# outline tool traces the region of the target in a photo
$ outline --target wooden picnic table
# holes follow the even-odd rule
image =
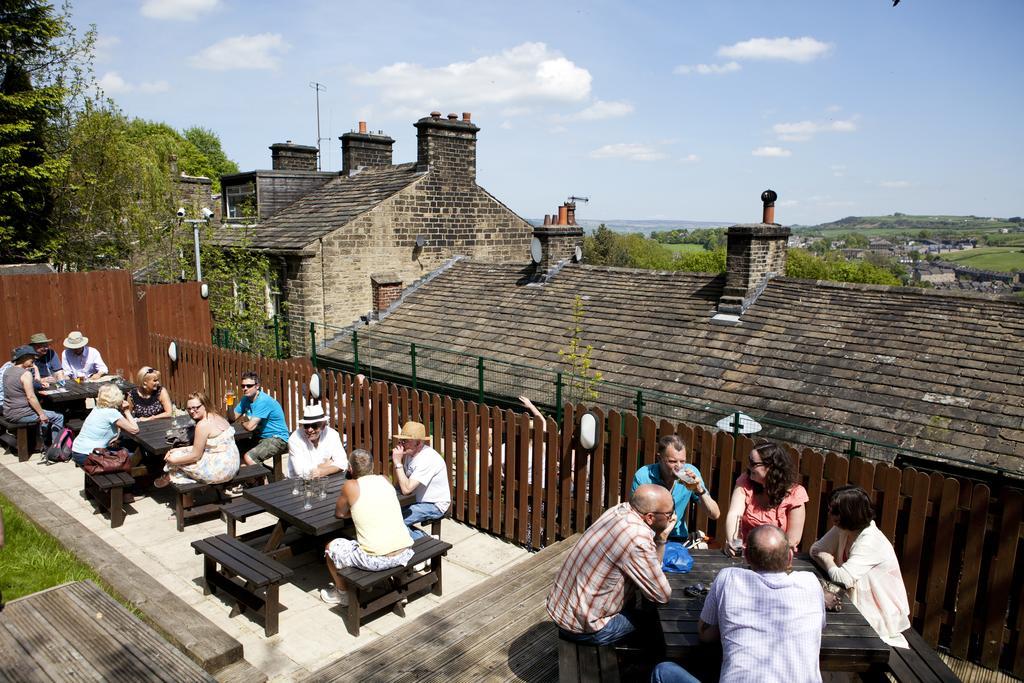
[[[37,394],[43,404],[48,405],[52,408],[60,408],[64,411],[74,408],[80,408],[84,410],[85,400],[91,398],[96,398],[100,387],[106,384],[115,383],[126,394],[134,385],[119,377],[114,377],[100,380],[85,380],[80,383],[70,380],[65,380],[63,386],[54,386],[44,389],[38,390]],[[77,402],[77,406],[68,405]]]
[[[731,566],[745,566],[744,559],[726,557],[721,550],[689,550],[694,562],[690,573],[666,573],[672,589],[672,596],[666,605],[657,605],[658,617],[664,640],[666,657],[684,664],[712,656],[721,657],[721,647],[716,644],[701,644],[698,638],[698,623],[705,596],[691,597],[684,592],[686,588],[701,583],[708,587],[721,569]],[[826,625],[823,631],[820,655],[821,671],[865,672],[883,668],[888,661],[890,648],[875,632],[848,598],[843,595],[841,612],[826,612]],[[798,571],[811,571],[820,576],[817,566],[805,555],[793,559],[793,570]]]
[[[162,459],[170,449],[174,447],[167,439],[167,430],[178,429],[185,429],[190,444],[194,436],[194,422],[188,416],[176,416],[174,417],[164,417],[138,422],[139,430],[138,434],[130,434],[122,432],[122,441],[132,442],[138,446],[149,456],[156,459]],[[236,442],[246,443],[253,438],[253,434],[235,425],[235,436]],[[275,460],[275,469],[280,466],[278,456]]]

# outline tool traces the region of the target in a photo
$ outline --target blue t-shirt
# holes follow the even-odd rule
[[[62,370],[62,363],[55,352],[52,348],[47,351],[46,356],[36,358],[34,363],[39,372],[40,378],[49,377]]]
[[[676,527],[670,535],[673,539],[677,537],[685,539],[689,534],[686,523],[687,509],[693,497],[693,493],[677,480],[674,480],[671,490],[677,522]],[[631,494],[641,485],[646,484],[653,484],[665,486],[665,482],[662,480],[660,466],[657,462],[640,468],[635,474],[632,485]],[[691,464],[687,463],[683,467],[695,474],[700,482],[700,489],[707,488],[698,469]]]
[[[260,423],[255,432],[255,436],[260,439],[276,437],[287,442],[290,436],[282,408],[278,402],[260,389],[254,402],[246,396],[242,398],[234,410],[236,416],[246,413],[251,417],[260,419]]]
[[[92,410],[84,421],[81,431],[74,440],[72,446],[73,452],[89,455],[95,448],[105,448],[118,432],[117,422],[122,416],[121,412],[113,408],[101,408],[97,407]]]

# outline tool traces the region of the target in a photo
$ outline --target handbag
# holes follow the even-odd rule
[[[96,448],[87,457],[82,466],[83,470],[90,475],[123,472],[128,472],[131,468],[131,453],[126,449]]]
[[[687,549],[682,543],[671,541],[666,544],[663,557],[663,571],[673,573],[687,573],[692,569],[693,563],[692,557]]]

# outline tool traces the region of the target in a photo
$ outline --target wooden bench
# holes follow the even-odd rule
[[[179,532],[184,530],[185,520],[220,512],[222,503],[230,502],[231,498],[226,492],[227,488],[255,482],[266,477],[271,472],[265,466],[258,465],[243,465],[233,479],[226,482],[215,484],[195,482],[184,484],[171,483],[175,496],[175,514],[177,522],[177,528]],[[195,495],[206,490],[213,490],[218,498],[216,503],[195,504]]]
[[[134,478],[126,472],[103,474],[91,474],[84,472],[84,483],[83,492],[87,498],[92,498],[102,510],[106,510],[110,516],[111,528],[116,528],[122,525],[125,517],[124,506],[124,488],[133,486],[135,482]]]
[[[361,622],[364,616],[389,608],[397,608],[402,616],[401,603],[408,596],[428,588],[436,595],[442,595],[442,568],[441,559],[452,546],[448,543],[429,537],[421,537],[415,541],[413,548],[415,553],[407,566],[378,571],[368,571],[352,567],[340,568],[338,572],[345,582],[348,596],[347,617],[347,628],[352,635],[358,637]],[[413,567],[428,560],[431,565],[426,573],[416,572]]]
[[[248,608],[263,618],[266,637],[277,634],[279,627],[279,586],[282,581],[292,576],[293,570],[225,533],[190,543],[196,553],[204,556],[204,594],[215,593],[221,588],[234,599],[240,612]],[[240,584],[233,580],[232,575],[242,579],[245,584]]]
[[[902,632],[908,643],[909,649],[892,647],[885,672],[872,672],[861,676],[862,681],[887,681],[886,671],[899,683],[927,683],[931,682],[950,683],[958,683],[961,679],[941,660],[935,650],[912,628]]]
[[[0,417],[0,425],[15,437],[16,449],[16,453],[20,462],[25,462],[30,458],[39,424],[38,420],[28,423],[12,422]]]
[[[588,644],[582,644],[559,638],[558,643],[558,661],[559,683],[619,683],[620,678],[616,650],[613,645],[600,646]]]
[[[441,518],[440,518],[419,523],[419,528],[425,532],[429,525],[429,534],[439,540],[441,537],[442,519],[451,519],[452,515],[452,507],[451,503]]]
[[[242,498],[238,498],[231,502],[220,507],[221,516],[226,523],[227,530],[227,534],[232,537],[237,537],[236,530],[236,522],[243,522],[250,517],[265,511],[263,507],[254,502]]]

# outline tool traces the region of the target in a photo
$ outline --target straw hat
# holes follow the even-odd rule
[[[430,443],[432,440],[430,436],[426,434],[426,429],[422,423],[411,421],[407,421],[398,434],[393,435],[393,440],[416,440]]]
[[[40,332],[32,335],[29,340],[29,344],[33,345],[40,344],[48,343],[52,342],[52,339],[48,338],[45,333]]]
[[[73,349],[81,348],[87,345],[89,340],[79,331],[71,331],[63,343],[66,348]]]
[[[297,422],[301,425],[310,424],[314,424],[328,421],[328,416],[324,413],[322,405],[318,404],[309,404],[303,406],[303,417]]]

